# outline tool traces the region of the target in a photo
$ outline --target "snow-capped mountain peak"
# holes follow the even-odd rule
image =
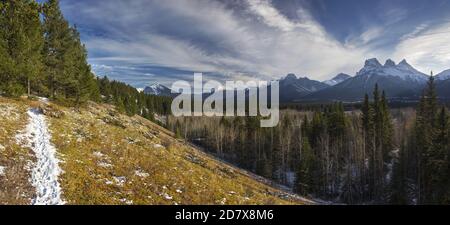
[[[397,66],[397,67],[402,69],[405,70],[409,70],[413,71],[418,72],[414,67],[412,67],[405,59],[401,61]]]
[[[144,93],[147,94],[153,95],[170,96],[171,94],[171,89],[163,85],[158,83],[155,83],[151,85],[146,87],[144,90]]]
[[[363,67],[370,68],[377,68],[382,66],[380,62],[379,63],[378,59],[374,58],[370,58],[372,59],[369,59],[365,61],[365,66]]]
[[[366,60],[365,65],[357,74],[357,76],[371,76],[375,75],[382,76],[391,76],[398,77],[404,80],[408,81],[412,81],[418,83],[422,83],[427,82],[428,76],[421,72],[417,70],[409,64],[408,64],[406,60],[402,60],[399,64],[396,65],[395,62],[389,59],[388,59],[383,67],[376,58],[372,59]]]

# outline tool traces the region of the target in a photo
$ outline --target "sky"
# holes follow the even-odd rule
[[[60,0],[62,12],[72,25],[76,25],[88,50],[89,61],[95,74],[126,82],[136,87],[142,87],[154,83],[160,83],[169,86],[176,80],[192,80],[194,72],[203,72],[207,78],[221,81],[258,79],[267,80],[277,79],[294,72],[297,76],[320,80],[326,80],[341,72],[353,75],[363,66],[366,59],[376,57],[382,62],[389,58],[397,62],[405,59],[418,70],[428,74],[432,69],[436,74],[450,67],[450,1],[446,0],[95,0]]]

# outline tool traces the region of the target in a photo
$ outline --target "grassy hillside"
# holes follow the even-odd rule
[[[218,161],[180,140],[175,139],[172,133],[157,125],[138,116],[130,117],[118,114],[112,106],[91,103],[81,109],[67,108],[41,102],[25,100],[13,100],[0,98],[0,121],[2,125],[0,129],[0,166],[4,166],[4,174],[0,176],[0,204],[28,204],[33,197],[33,187],[27,182],[30,176],[28,168],[34,157],[26,147],[21,147],[15,137],[25,126],[27,122],[26,110],[31,107],[40,107],[46,116],[52,135],[52,141],[57,150],[61,168],[64,172],[59,178],[63,193],[63,199],[69,204],[303,204],[311,202],[271,187],[257,180],[245,172]]]

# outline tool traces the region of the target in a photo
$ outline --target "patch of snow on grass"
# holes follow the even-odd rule
[[[0,166],[0,176],[3,176],[5,172],[6,167],[2,166]]]
[[[166,193],[164,193],[163,196],[166,200],[171,200],[174,198]]]
[[[17,108],[13,106],[9,105],[0,105],[0,117],[5,118],[9,118],[11,120],[18,120],[19,118],[19,112]]]
[[[114,181],[116,185],[121,187],[122,186],[126,183],[126,177],[122,177],[124,176],[120,177],[113,177]]]
[[[104,154],[100,153],[102,152],[97,151],[93,153],[94,156],[98,158],[103,158],[104,156]]]
[[[110,164],[105,162],[100,162],[97,164],[99,167],[106,168],[111,168],[114,166]]]
[[[135,173],[136,176],[140,177],[145,178],[149,176],[149,173],[144,172],[139,170],[136,170]]]
[[[125,198],[121,199],[119,201],[126,204],[127,205],[132,205],[133,204],[133,200],[129,200]]]
[[[155,145],[152,147],[156,148],[160,148],[165,149],[165,147],[160,144],[154,144]]]

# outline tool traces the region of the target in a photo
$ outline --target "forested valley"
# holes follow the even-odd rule
[[[279,126],[272,128],[260,128],[258,117],[169,117],[168,126],[180,137],[197,144],[218,157],[276,182],[287,186],[299,194],[336,203],[361,204],[446,204],[450,203],[449,131],[448,112],[444,106],[440,106],[435,91],[434,77],[431,77],[417,108],[389,108],[388,96],[376,85],[372,94],[365,96],[365,100],[359,109],[345,111],[342,102],[322,106],[315,110],[302,111],[292,110],[282,110]]]
[[[450,169],[449,116],[448,109],[439,103],[432,76],[418,105],[413,108],[389,108],[388,96],[382,91],[383,87],[374,87],[374,92],[367,96],[359,110],[345,110],[341,102],[306,111],[282,110],[280,125],[273,128],[260,128],[259,117],[210,118],[204,117],[169,117],[167,126],[179,137],[197,144],[219,157],[262,176],[290,187],[296,192],[303,195],[334,202],[354,204],[450,204]],[[0,1],[0,95],[8,97],[33,96],[47,97],[62,105],[80,107],[88,101],[102,102],[113,104],[122,112],[131,115],[137,114],[154,121],[154,115],[170,115],[171,98],[147,95],[124,83],[94,76],[87,61],[87,51],[75,26],[71,26],[61,13],[58,0],[50,0],[43,4],[30,0],[16,1]]]

